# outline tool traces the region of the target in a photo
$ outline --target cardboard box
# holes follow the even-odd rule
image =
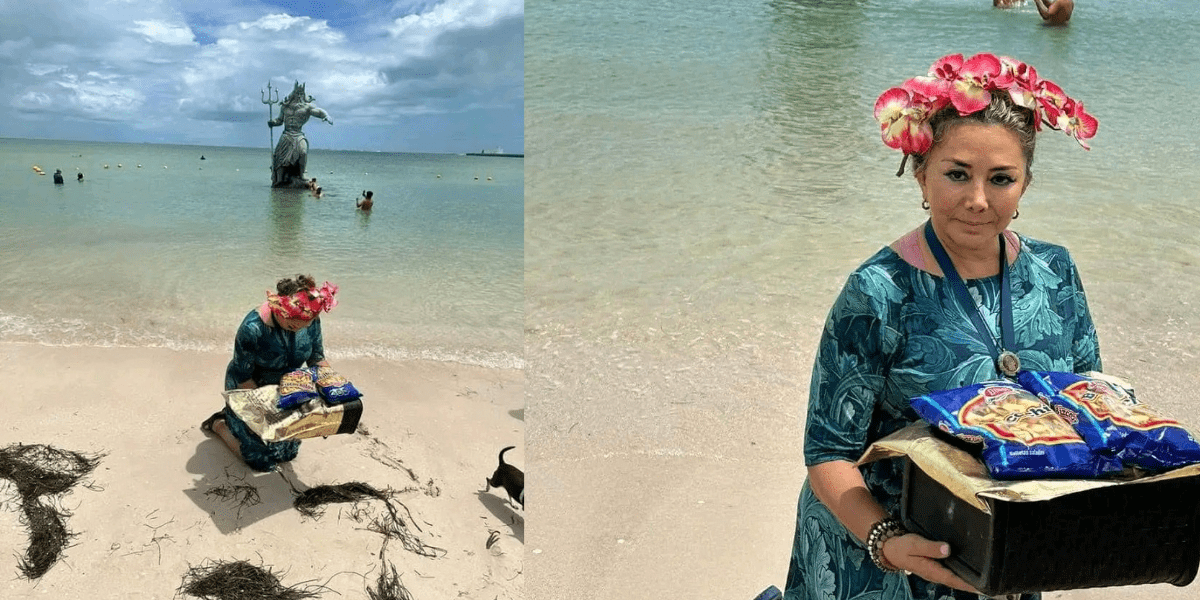
[[[991,480],[982,464],[972,456],[932,435],[927,425],[917,424],[881,440],[866,453],[860,463],[883,458],[898,458],[905,461],[905,478],[900,517],[905,527],[930,539],[950,543],[952,555],[942,562],[968,583],[989,595],[1157,583],[1190,584],[1200,568],[1200,464],[1163,474],[1125,481],[1049,480],[1006,482]]]

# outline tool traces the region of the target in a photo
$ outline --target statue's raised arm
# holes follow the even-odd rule
[[[333,123],[326,111],[313,104],[313,98],[305,94],[304,84],[296,82],[293,91],[282,101],[279,116],[268,121],[269,127],[284,126],[284,131],[273,152],[272,187],[303,187],[306,181],[305,177],[308,143],[302,131],[303,126],[312,115],[332,125]]]
[[[309,113],[311,116],[319,118],[332,126],[333,122],[326,111],[313,104],[314,98],[310,96],[307,100],[309,104]]]

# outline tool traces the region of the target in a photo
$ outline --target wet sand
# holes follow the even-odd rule
[[[653,335],[634,345],[618,332],[612,339],[571,337],[536,313],[527,328],[527,376],[530,449],[529,477],[534,496],[527,550],[527,600],[552,600],[569,590],[576,599],[712,598],[749,600],[769,585],[784,586],[792,542],[797,494],[806,475],[802,453],[809,375],[823,314],[797,314],[799,346],[811,348],[768,379],[753,381],[712,372],[688,371],[672,382],[664,379],[684,357],[660,355],[637,370],[625,369],[611,357],[622,355],[656,356]],[[1186,330],[1186,319],[1159,299],[1149,298],[1130,304],[1131,289],[1094,268],[1088,296],[1099,333],[1105,370],[1133,382],[1141,399],[1197,428],[1191,390],[1200,375]],[[1199,583],[1186,587],[1160,584],[1044,593],[1046,600],[1183,600],[1197,597]],[[690,393],[708,383],[730,392],[721,396]]]

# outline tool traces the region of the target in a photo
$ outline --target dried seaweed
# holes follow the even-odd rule
[[[276,575],[267,567],[258,567],[246,561],[215,561],[208,565],[190,568],[177,591],[206,600],[300,600],[316,598],[324,586],[283,586]]]
[[[22,501],[23,514],[20,520],[29,530],[30,544],[24,557],[19,559],[18,567],[22,575],[31,580],[40,578],[60,559],[63,552],[68,546],[70,541],[75,535],[67,530],[65,520],[71,513],[34,499]]]
[[[372,520],[367,529],[384,536],[384,542],[379,555],[383,557],[389,541],[393,539],[399,540],[405,549],[419,555],[436,559],[449,553],[444,549],[426,544],[409,529],[404,520],[399,517],[393,503],[389,500],[386,504],[388,511],[387,515],[381,515]],[[400,503],[407,512],[407,507]]]
[[[383,548],[379,554],[382,555],[389,540],[394,539],[400,540],[404,548],[421,556],[437,558],[447,554],[447,550],[425,544],[409,529],[405,520],[399,517],[396,505],[403,507],[410,517],[408,522],[412,522],[411,513],[405,505],[393,499],[394,492],[389,489],[381,490],[362,482],[351,482],[342,484],[317,486],[302,493],[294,500],[294,507],[304,515],[313,518],[318,518],[324,513],[324,504],[354,502],[367,499],[383,500],[388,512],[373,519],[368,526],[368,530],[383,535],[385,539]],[[352,516],[357,521],[361,521],[363,514],[361,510],[355,510]],[[419,526],[412,524],[420,532]]]
[[[225,502],[233,503],[237,508],[237,513],[239,517],[244,508],[261,504],[261,498],[257,488],[254,486],[246,484],[221,484],[223,485],[214,486],[205,491],[205,495],[215,497]]]
[[[394,565],[386,562],[384,567],[381,571],[374,589],[369,587],[365,590],[371,600],[413,600],[413,596],[401,582],[397,571]]]
[[[22,498],[35,498],[49,494],[59,494],[65,492],[77,484],[83,477],[92,472],[99,463],[101,456],[89,456],[44,445],[30,445],[16,444],[0,449],[0,477],[13,482]]]
[[[16,488],[22,513],[20,520],[29,530],[30,546],[18,564],[19,571],[28,579],[37,579],[44,575],[60,558],[74,536],[66,527],[66,517],[72,516],[69,512],[49,500],[43,501],[42,497],[63,494],[76,485],[98,465],[102,455],[90,456],[49,446],[16,444],[0,449],[0,478],[11,481]]]
[[[324,512],[323,505],[333,503],[341,503],[354,502],[368,498],[373,498],[387,501],[390,495],[387,490],[381,491],[363,482],[351,482],[342,484],[317,486],[304,491],[294,500],[294,507],[305,516],[312,518],[319,518]]]

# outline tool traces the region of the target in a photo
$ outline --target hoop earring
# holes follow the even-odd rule
[[[1019,218],[1019,209],[1015,211],[1012,217],[1013,220]]]
[[[921,205],[922,209],[927,210],[929,210],[931,207],[927,199],[923,199],[923,201]]]

